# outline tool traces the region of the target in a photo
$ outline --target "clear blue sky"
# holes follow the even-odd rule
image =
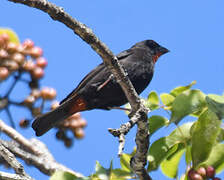
[[[153,39],[169,49],[170,53],[161,57],[157,63],[154,77],[149,87],[143,92],[141,96],[146,97],[151,90],[157,91],[158,93],[167,92],[178,85],[185,85],[196,79],[197,83],[196,88],[199,88],[206,93],[211,93],[222,94],[224,85],[224,44],[224,26],[223,22],[224,16],[224,1],[216,0],[181,0],[166,1],[162,0],[152,1],[147,0],[137,1],[124,0],[120,1],[97,0],[93,1],[82,0],[78,1],[71,1],[51,0],[56,4],[63,7],[70,15],[92,28],[98,37],[109,46],[115,54],[130,47],[136,42],[147,39]],[[36,44],[44,49],[44,56],[48,59],[49,65],[46,70],[46,77],[41,81],[43,86],[50,86],[57,89],[57,99],[62,100],[79,82],[84,76],[88,72],[102,61],[96,53],[84,42],[69,29],[62,24],[53,20],[46,14],[38,10],[18,4],[11,3],[6,0],[2,0],[0,7],[0,16],[1,18],[0,27],[9,27],[16,31],[22,41],[27,38],[33,39]],[[115,128],[128,119],[122,111],[114,110],[109,112],[107,111],[96,110],[82,113],[82,116],[88,121],[88,125],[85,130],[86,136],[82,141],[75,141],[75,145],[70,149],[66,149],[61,142],[55,141],[54,130],[41,137],[55,157],[57,161],[69,167],[86,175],[88,175],[94,171],[95,161],[98,160],[103,166],[108,167],[111,159],[113,159],[116,167],[118,167],[117,148],[118,144],[116,139],[107,132],[107,128]],[[130,153],[134,145],[135,128],[128,135],[125,148],[125,152]],[[42,175],[38,170],[26,168],[27,172],[37,179],[48,179],[47,176]],[[174,127],[172,125],[156,135],[152,140],[171,131]],[[34,132],[30,129],[23,131],[18,127],[19,131],[24,133],[26,137],[34,137]],[[167,179],[159,173],[152,173],[153,178],[158,179]],[[15,120],[18,122],[22,112],[15,114]],[[5,118],[0,113],[0,118]],[[17,93],[23,93],[21,90]],[[223,174],[218,177],[224,176]]]

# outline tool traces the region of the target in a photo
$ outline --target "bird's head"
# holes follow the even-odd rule
[[[152,40],[146,40],[135,44],[133,47],[147,48],[148,51],[149,49],[151,56],[152,54],[153,60],[153,62],[156,63],[156,62],[160,56],[164,54],[169,52],[169,50],[164,47],[160,46],[159,44]]]

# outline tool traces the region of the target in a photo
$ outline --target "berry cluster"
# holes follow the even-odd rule
[[[40,79],[44,76],[44,69],[47,65],[47,60],[43,56],[43,50],[39,47],[35,46],[33,41],[28,39],[21,44],[10,41],[10,36],[6,33],[2,33],[0,36],[0,84],[10,78],[8,77],[12,77],[14,81],[8,89],[9,89],[4,95],[0,95],[0,113],[2,110],[6,110],[13,127],[15,127],[9,108],[10,105],[14,105],[24,107],[28,109],[31,113],[33,117],[35,117],[41,114],[45,111],[50,109],[46,109],[46,101],[51,101],[55,99],[56,95],[56,90],[50,87],[40,88],[39,83]],[[75,137],[79,139],[84,137],[84,133],[83,129],[86,125],[86,121],[81,118],[80,114],[75,114],[59,124],[57,127],[58,131],[56,134],[57,139],[63,140],[65,145],[68,147],[70,147],[72,143],[72,138],[67,137],[67,131],[70,130],[72,131]],[[21,102],[17,102],[12,100],[9,96],[12,92],[15,86],[19,80],[27,84],[30,90],[29,95]],[[24,118],[19,123],[20,127],[24,128],[30,125],[30,119]],[[57,107],[59,104],[54,102],[51,108],[53,109]],[[62,134],[61,136],[57,134]]]
[[[56,134],[56,138],[63,141],[66,147],[70,147],[72,144],[73,143],[72,138],[68,137],[67,132],[68,129],[72,131],[73,135],[78,139],[82,139],[85,136],[83,128],[86,127],[87,123],[86,120],[81,117],[80,113],[75,113],[68,118],[58,124],[57,129],[58,127],[58,130]],[[51,109],[54,109],[58,107],[59,106],[59,102],[56,101],[52,103]]]
[[[216,172],[215,174],[215,170],[212,166],[209,166],[205,167],[201,167],[197,170],[191,169],[188,171],[188,176],[189,180],[209,180],[207,179],[216,180],[221,180],[220,178],[216,177],[215,176]]]

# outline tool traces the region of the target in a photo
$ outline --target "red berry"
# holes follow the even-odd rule
[[[5,42],[1,35],[0,36],[0,48],[3,47],[4,47],[5,43]]]
[[[72,119],[72,121],[66,126],[69,127],[75,131],[76,131],[76,128],[80,128],[80,124],[79,121],[75,120],[76,119]],[[66,124],[65,123],[65,125],[66,125]]]
[[[26,49],[29,49],[34,47],[34,42],[32,40],[28,39],[27,39],[23,42],[22,46]]]
[[[7,68],[5,67],[0,67],[0,81],[5,79],[9,76],[9,72]]]
[[[6,33],[4,33],[0,35],[2,39],[6,42],[8,42],[10,38],[8,34]]]
[[[33,108],[32,111],[32,115],[35,117],[41,114],[41,108],[37,107],[38,108]]]
[[[48,64],[46,59],[42,57],[38,57],[40,58],[37,58],[36,63],[37,66],[43,68],[45,68],[47,65]]]
[[[23,66],[24,70],[27,71],[33,71],[35,68],[36,67],[33,61],[31,60],[29,60],[25,62]]]
[[[197,171],[197,173],[201,175],[202,177],[206,177],[206,169],[204,167],[200,167]]]
[[[13,61],[7,61],[6,65],[9,69],[11,71],[15,71],[19,69],[19,66],[17,62]]]
[[[195,174],[197,174],[197,171],[193,170],[195,169],[191,169],[189,170],[187,175],[190,180],[194,180]]]
[[[19,123],[20,127],[24,128],[28,127],[28,126],[30,122],[30,121],[26,119],[22,119]]]
[[[82,128],[77,128],[72,132],[74,132],[74,136],[78,139],[82,139],[85,135],[85,134]]]
[[[25,105],[29,105],[28,106],[34,103],[35,101],[35,100],[34,96],[30,95],[27,97],[26,98],[24,101]]]
[[[32,75],[35,79],[39,79],[43,77],[44,75],[44,70],[42,68],[38,67],[34,68],[34,70],[32,71]]]
[[[13,60],[19,64],[21,65],[21,63],[22,65],[25,59],[24,55],[20,53],[14,53],[11,58],[13,59],[11,60]]]
[[[18,47],[18,45],[16,43],[10,42],[7,44],[7,51],[10,53],[16,52]]]
[[[64,141],[65,146],[67,147],[71,147],[73,142],[72,139],[68,138],[67,137]]]
[[[43,55],[43,51],[42,48],[38,47],[33,47],[30,52],[30,56],[31,56],[35,58],[37,58]]]
[[[88,125],[87,124],[86,120],[82,119],[80,119],[80,127],[84,127]]]
[[[65,135],[64,131],[59,130],[56,134],[56,138],[58,139],[62,139],[66,136]]]
[[[46,87],[47,88],[43,88],[41,91],[41,95],[43,99],[47,99],[50,100],[55,98],[56,94],[56,90],[55,89]]]
[[[9,57],[9,55],[7,51],[3,49],[0,49],[0,60],[3,59],[5,59]]]
[[[35,99],[39,98],[41,94],[39,90],[37,89],[32,89],[31,95],[34,96]]]
[[[213,178],[215,175],[215,169],[211,166],[207,166],[206,169],[206,176],[210,178]]]

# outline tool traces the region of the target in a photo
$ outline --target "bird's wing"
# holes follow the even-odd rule
[[[77,95],[79,90],[83,88],[86,84],[100,72],[106,69],[105,65],[102,63],[99,65],[84,77],[83,79],[75,89],[64,99],[59,103],[61,104],[71,98]],[[121,60],[130,55],[133,53],[131,49],[123,51],[116,56],[119,59],[117,60]],[[112,80],[111,76],[109,77],[108,78],[105,83],[102,83],[105,85],[100,88],[98,88],[98,91],[107,84],[110,80],[111,78]]]
[[[105,65],[102,63],[99,65],[84,77],[83,79],[73,91],[64,99],[59,103],[61,104],[77,94],[78,91],[86,85],[86,83],[87,83],[99,72],[105,68]]]

